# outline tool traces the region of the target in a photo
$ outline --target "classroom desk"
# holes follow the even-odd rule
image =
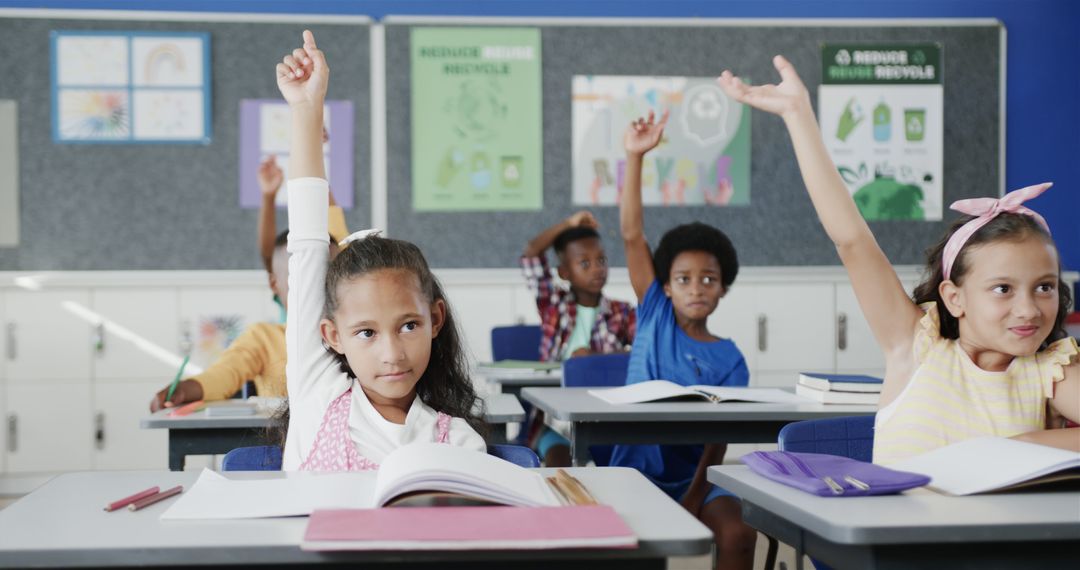
[[[775,404],[728,402],[717,404],[705,402],[664,402],[618,405],[610,404],[587,393],[590,388],[525,388],[521,394],[523,399],[545,412],[547,417],[570,423],[571,454],[575,465],[585,465],[589,458],[588,446],[600,444],[695,444],[718,443],[775,443],[780,430],[784,425],[796,421],[834,417],[876,414],[876,406],[860,405],[827,405],[809,401],[797,404]]]
[[[140,420],[140,427],[146,429],[167,429],[169,437],[168,466],[171,471],[183,471],[186,455],[222,454],[238,447],[267,445],[274,443],[268,430],[272,423],[272,411],[260,411],[254,416],[207,417],[204,410],[180,417],[167,417],[168,410],[160,410]],[[493,425],[492,443],[505,443],[505,430],[498,428],[507,423],[525,421],[525,412],[517,398],[504,394],[493,394],[485,397],[486,411],[484,420]],[[220,403],[214,402],[209,405],[235,405],[237,401],[227,400]]]
[[[561,385],[562,377],[561,369],[547,371],[515,372],[502,372],[497,369],[487,369],[481,368],[476,370],[476,375],[483,376],[489,384],[495,385],[501,393],[508,394],[519,397],[522,389],[529,387],[557,387]]]
[[[878,570],[918,568],[925,569],[984,568],[1002,569],[1055,568],[1075,567],[1080,551],[1080,492],[1031,492],[952,497],[917,488],[900,495],[851,498],[826,498],[814,496],[756,475],[747,466],[713,466],[708,469],[708,480],[741,497],[743,518],[751,527],[795,547],[800,570],[802,558],[800,551],[833,567]]]
[[[637,535],[640,548],[628,550],[605,549],[437,552],[304,552],[298,547],[307,523],[307,517],[243,520],[187,521],[159,521],[169,501],[135,512],[123,510],[106,514],[102,508],[109,502],[154,485],[165,488],[180,484],[190,487],[199,474],[195,472],[89,472],[62,474],[0,512],[0,566],[75,567],[99,567],[185,565],[190,566],[328,564],[394,564],[392,568],[547,568],[551,567],[628,568],[664,568],[667,556],[701,556],[711,551],[713,540],[708,529],[634,470],[618,468],[588,468],[570,470],[601,502],[612,505]],[[230,478],[262,479],[286,476],[281,472],[227,473]]]

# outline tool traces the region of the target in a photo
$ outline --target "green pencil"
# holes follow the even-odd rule
[[[165,399],[166,402],[170,401],[179,383],[189,359],[190,354],[186,354],[176,375],[170,386]]]

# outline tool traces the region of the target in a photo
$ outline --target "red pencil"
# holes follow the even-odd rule
[[[157,494],[160,490],[158,486],[153,487],[116,501],[107,505],[104,509],[107,513],[124,507],[141,499]]]
[[[183,491],[183,486],[177,486],[148,497],[145,497],[127,506],[130,511],[136,511],[160,501],[179,494]]]

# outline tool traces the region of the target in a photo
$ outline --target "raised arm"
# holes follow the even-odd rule
[[[309,177],[326,179],[322,151],[323,109],[328,82],[329,72],[324,55],[317,47],[312,33],[306,29],[303,33],[304,47],[296,49],[277,65],[277,81],[279,88],[290,107],[292,120],[290,165],[290,175],[293,179]]]
[[[666,110],[658,123],[654,113],[650,111],[648,119],[641,118],[631,123],[624,135],[624,145],[627,155],[624,185],[620,201],[620,225],[631,283],[639,303],[643,300],[645,295],[655,278],[655,272],[652,256],[643,231],[643,212],[641,192],[641,179],[643,159],[644,155],[659,144],[669,115]]]
[[[595,218],[588,210],[582,210],[544,230],[527,243],[522,255],[526,257],[537,257],[543,255],[546,250],[551,247],[558,235],[571,228],[582,226],[595,229],[599,227]]]
[[[783,81],[776,85],[748,86],[730,72],[725,70],[717,81],[729,97],[756,108],[778,115],[783,119],[791,137],[802,176],[813,205],[828,235],[833,242],[848,273],[861,308],[888,362],[909,355],[918,320],[923,316],[918,307],[909,299],[893,269],[858,210],[826,149],[811,106],[807,90],[791,64],[782,56],[776,56],[773,62]]]
[[[276,195],[283,182],[283,172],[276,162],[275,158],[272,154],[259,165],[257,177],[261,192],[261,200],[257,228],[257,240],[261,258],[268,273],[272,271],[272,258],[276,233]]]

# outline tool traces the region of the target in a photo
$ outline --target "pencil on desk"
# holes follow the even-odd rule
[[[160,490],[158,486],[155,486],[132,495],[108,504],[104,509],[107,512],[111,512],[127,506],[144,498],[157,494]]]
[[[146,497],[128,505],[128,509],[131,511],[136,511],[165,499],[179,494],[183,491],[183,487],[178,485],[165,491]]]
[[[556,473],[556,479],[571,496],[575,504],[582,505],[595,505],[600,504],[596,500],[580,481],[563,469],[558,469]]]
[[[207,405],[203,400],[199,400],[184,405],[178,408],[176,408],[167,414],[170,417],[175,417],[184,416],[200,410]]]

